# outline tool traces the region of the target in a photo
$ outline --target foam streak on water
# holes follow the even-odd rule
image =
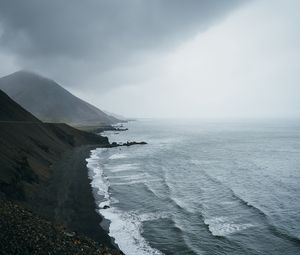
[[[142,222],[153,219],[164,217],[157,214],[139,215],[132,212],[124,213],[113,206],[112,199],[109,191],[110,183],[107,177],[105,177],[100,162],[100,157],[101,153],[104,149],[91,150],[90,158],[86,159],[90,177],[91,179],[91,185],[103,199],[101,202],[97,201],[99,205],[99,213],[106,219],[110,221],[109,231],[109,235],[115,239],[115,241],[123,252],[127,255],[162,255],[163,253],[155,249],[150,247],[148,243],[141,234],[143,230],[142,227]],[[112,172],[117,172],[135,169],[135,166],[130,164],[123,164],[109,170]],[[115,154],[109,157],[109,160],[126,158],[117,154]],[[136,175],[131,178],[133,179],[138,179],[145,176]],[[102,209],[105,205],[109,206],[111,208]],[[122,179],[130,179],[130,177],[128,176]]]
[[[100,213],[110,221],[109,233],[116,241],[125,254],[154,254],[197,255],[202,254],[225,255],[262,255],[266,254],[279,255],[291,255],[300,254],[300,123],[288,122],[203,122],[143,120],[127,123],[129,130],[118,134],[106,132],[110,142],[147,141],[148,145],[93,150],[88,160],[89,175],[96,193],[97,204],[101,207],[109,204],[109,209],[100,209]]]

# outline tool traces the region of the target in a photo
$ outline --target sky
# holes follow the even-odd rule
[[[160,0],[69,0],[63,1],[29,0],[25,1],[9,0],[0,0],[0,75],[3,76],[21,69],[29,70],[53,79],[74,94],[102,109],[130,117],[187,118],[300,118],[300,17],[298,13],[300,9],[300,0]]]

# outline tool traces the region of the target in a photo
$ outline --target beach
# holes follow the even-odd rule
[[[90,150],[97,147],[94,145],[92,146],[82,146],[66,152],[59,161],[55,162],[50,169],[52,175],[47,184],[42,186],[35,196],[29,203],[33,210],[57,223],[62,224],[71,230],[85,235],[111,248],[117,248],[112,242],[106,231],[101,228],[100,223],[102,221],[102,217],[96,212],[96,206],[93,195],[88,176],[88,172],[85,159],[89,157]]]

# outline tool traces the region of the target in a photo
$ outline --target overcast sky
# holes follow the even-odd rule
[[[300,1],[296,0],[184,0],[72,0],[67,1],[55,0],[48,1],[44,0],[0,0],[0,75],[3,76],[20,69],[27,69],[52,78],[76,95],[103,109],[132,117],[245,118],[281,118],[300,117]]]

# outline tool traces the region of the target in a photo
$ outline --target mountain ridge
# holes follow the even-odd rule
[[[82,125],[109,125],[117,123],[122,121],[114,117],[107,114],[96,107],[70,93],[70,92],[54,81],[32,72],[30,71],[22,70],[0,78],[0,88],[9,96],[20,105],[39,119],[45,122],[60,123],[66,123],[73,126]]]
[[[58,224],[69,230],[101,242],[105,247],[99,245],[99,249],[103,252],[107,248],[116,249],[110,238],[100,225],[102,218],[97,212],[88,174],[85,159],[89,156],[90,150],[99,147],[109,147],[110,145],[107,137],[102,136],[76,129],[63,123],[43,123],[15,102],[0,89],[0,211],[3,212],[3,201],[8,201],[25,207],[35,214],[44,218],[51,224]],[[5,246],[8,250],[7,254],[17,254],[12,251],[15,246],[13,239],[14,234],[27,227],[22,220],[15,225],[14,219],[4,226],[1,220],[0,225],[1,232],[12,235]],[[41,254],[32,251],[38,251],[40,245],[45,245],[45,241],[41,240],[36,244],[23,242],[26,247],[31,247],[32,253],[22,252],[18,254]],[[31,227],[39,228],[39,235],[47,235],[48,231],[41,228],[38,223],[32,222]],[[8,220],[19,218],[18,213],[14,210],[8,213],[13,215]],[[117,251],[110,254],[123,254]],[[30,235],[23,237],[31,239]],[[0,246],[3,244],[0,239]]]

